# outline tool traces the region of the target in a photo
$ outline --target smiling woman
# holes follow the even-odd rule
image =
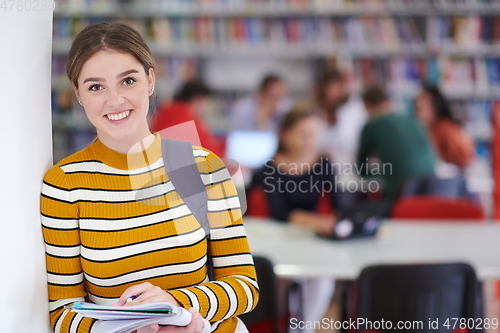
[[[155,80],[153,67],[146,72],[141,69],[141,64],[132,55],[112,50],[101,50],[92,55],[82,66],[77,85],[73,81],[73,88],[91,123],[95,126],[100,140],[109,147],[123,153],[127,153],[131,146],[150,134],[146,116],[149,104],[148,99],[143,97],[152,95]]]
[[[88,297],[93,303],[125,306],[161,301],[191,309],[193,320],[186,328],[150,326],[139,329],[136,333],[187,332],[201,332],[203,325],[202,317],[211,322],[212,332],[246,332],[244,325],[236,316],[252,310],[258,301],[258,287],[253,263],[244,229],[236,190],[226,167],[212,152],[200,147],[193,147],[193,154],[207,192],[207,216],[210,226],[217,229],[208,242],[201,225],[177,191],[163,165],[162,142],[159,134],[150,132],[146,116],[149,108],[149,100],[154,91],[155,78],[153,57],[142,37],[133,29],[121,23],[104,22],[87,27],[76,37],[69,54],[67,73],[79,101],[97,132],[97,139],[86,148],[62,160],[45,174],[41,196],[41,215],[46,251],[51,325],[56,333],[91,333],[100,321],[69,312],[63,307]],[[155,204],[148,204],[136,199],[137,184],[146,185],[155,193]],[[208,279],[207,260],[211,260],[213,280]]]
[[[75,40],[69,53],[67,73],[79,102],[83,106],[90,121],[96,128],[99,139],[107,146],[119,152],[126,153],[136,143],[150,134],[146,116],[149,106],[149,101],[147,97],[153,95],[155,80],[154,68],[155,64],[154,59],[148,47],[140,35],[130,27],[117,23],[104,23],[91,26],[83,30]]]

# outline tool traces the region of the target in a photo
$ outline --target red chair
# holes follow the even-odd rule
[[[404,197],[396,201],[391,212],[391,218],[398,219],[431,219],[484,220],[486,216],[481,206],[467,199],[452,199],[443,197],[422,195],[416,196]]]
[[[331,196],[329,193],[325,193],[324,195],[320,194],[318,195],[318,199],[316,207],[316,211],[320,214],[327,215],[333,214],[334,212],[334,208],[332,203]]]
[[[492,117],[492,125],[493,133],[491,155],[492,153],[492,167],[494,183],[493,198],[494,215],[494,219],[500,222],[500,101],[496,101],[493,108]]]
[[[246,215],[250,217],[266,218],[270,216],[270,211],[267,197],[262,186],[254,186],[247,194],[247,208]],[[318,213],[328,215],[334,213],[334,208],[332,204],[330,194],[323,195],[319,194],[318,197],[318,201],[316,206],[316,210]]]
[[[253,217],[265,218],[270,216],[270,212],[266,195],[262,186],[254,186],[247,194],[247,208],[246,215]]]

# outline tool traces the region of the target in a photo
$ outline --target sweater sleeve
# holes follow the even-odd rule
[[[83,301],[87,294],[84,287],[83,274],[80,259],[80,244],[78,214],[77,204],[72,199],[71,192],[66,183],[64,172],[57,165],[46,173],[41,190],[41,218],[42,228],[45,245],[50,318],[50,324],[55,333],[89,333],[99,321],[65,310],[64,306],[79,301]]]
[[[442,125],[436,127],[433,131],[433,135],[435,139],[439,154],[440,154],[442,159],[446,162],[455,164],[461,167],[465,167],[471,163],[474,157],[475,149],[472,141],[461,127],[453,123],[444,123],[443,121]]]
[[[191,287],[172,290],[168,290],[185,308],[194,307],[203,317],[212,322],[221,321],[250,311],[256,306],[258,299],[258,286],[252,257],[246,236],[237,192],[230,175],[222,160],[212,153],[204,149],[200,148],[195,150],[205,155],[205,161],[200,164],[197,156],[197,163],[208,194],[208,218],[211,229],[211,237],[209,245],[214,271],[214,280]]]

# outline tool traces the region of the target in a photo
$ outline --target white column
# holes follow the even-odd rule
[[[33,333],[49,333],[47,287],[43,240],[41,231],[39,211],[39,197],[42,179],[45,172],[52,164],[51,108],[50,103],[51,79],[52,5],[48,6],[49,1],[20,0],[22,1],[0,0],[0,181],[0,332]]]

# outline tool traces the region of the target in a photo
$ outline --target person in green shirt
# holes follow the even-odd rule
[[[362,170],[363,175],[380,175],[384,181],[383,194],[388,199],[394,199],[401,182],[407,178],[423,176],[433,176],[435,171],[435,157],[432,147],[424,129],[420,123],[407,115],[391,113],[387,94],[384,90],[378,87],[370,87],[362,95],[363,100],[370,118],[362,130],[358,153],[358,170]],[[372,164],[367,162],[369,157],[376,155],[381,163],[370,171]]]

